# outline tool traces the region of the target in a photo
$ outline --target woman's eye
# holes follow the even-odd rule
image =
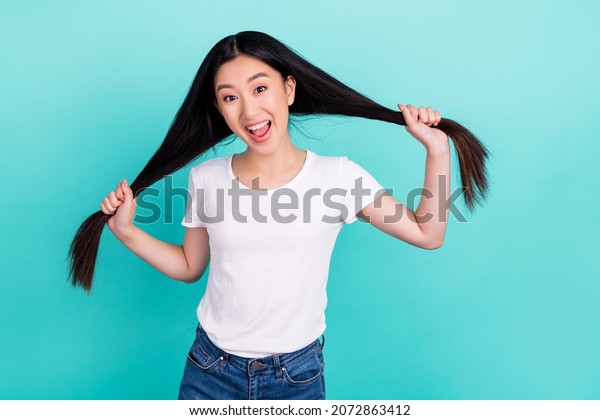
[[[232,95],[227,95],[229,96],[225,96],[223,100],[226,102],[228,102],[234,99],[228,99],[231,98],[236,98]]]
[[[264,92],[262,91],[266,90],[266,87],[264,86],[260,86],[255,89],[258,93]]]

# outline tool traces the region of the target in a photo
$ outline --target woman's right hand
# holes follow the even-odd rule
[[[134,229],[133,220],[136,210],[137,199],[133,199],[133,193],[125,178],[122,182],[117,184],[115,191],[111,191],[107,197],[106,196],[100,205],[102,212],[108,215],[113,215],[108,220],[107,224],[109,228],[117,238],[125,236]]]

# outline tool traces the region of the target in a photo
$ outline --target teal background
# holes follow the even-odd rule
[[[329,399],[600,399],[600,288],[598,262],[598,183],[600,63],[597,1],[521,1],[483,2],[472,0],[413,2],[391,1],[352,2],[339,0],[326,2],[234,1],[107,1],[1,1],[0,23],[0,120],[2,191],[0,291],[0,399],[174,399],[196,324],[195,311],[207,278],[191,286],[164,277],[126,249],[106,229],[102,238],[92,296],[67,284],[67,249],[77,228],[123,176],[132,181],[162,140],[205,54],[221,37],[244,30],[260,30],[275,36],[342,81],[391,109],[398,103],[432,106],[474,131],[494,155],[489,162],[490,190],[488,202],[470,215],[461,201],[458,206],[469,222],[450,219],[443,248],[426,251],[394,239],[362,222],[343,228],[331,260],[325,355],[327,392]],[[321,154],[346,155],[363,165],[403,203],[411,190],[423,186],[425,149],[401,127],[374,121],[331,118],[304,124],[305,136],[293,131],[298,143]],[[177,199],[172,218],[141,227],[164,241],[182,242],[184,201]],[[174,175],[174,185],[186,188],[189,166]],[[219,157],[242,149],[240,140],[217,151]],[[459,185],[456,155],[452,154],[452,189]]]

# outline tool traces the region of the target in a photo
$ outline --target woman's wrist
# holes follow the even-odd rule
[[[428,155],[442,156],[449,155],[450,153],[450,146],[449,141],[444,141],[446,142],[436,142],[432,144],[423,144],[426,149]]]
[[[136,228],[133,224],[130,224],[129,226],[118,228],[114,230],[113,229],[113,233],[118,240],[123,243],[130,239],[134,235]]]

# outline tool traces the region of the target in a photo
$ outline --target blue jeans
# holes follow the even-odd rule
[[[318,339],[302,349],[289,353],[277,354],[269,357],[253,359],[230,354],[224,351],[211,342],[203,329],[198,324],[195,340],[188,354],[180,386],[178,399],[183,400],[199,399],[204,400],[243,400],[325,399],[323,344]]]

